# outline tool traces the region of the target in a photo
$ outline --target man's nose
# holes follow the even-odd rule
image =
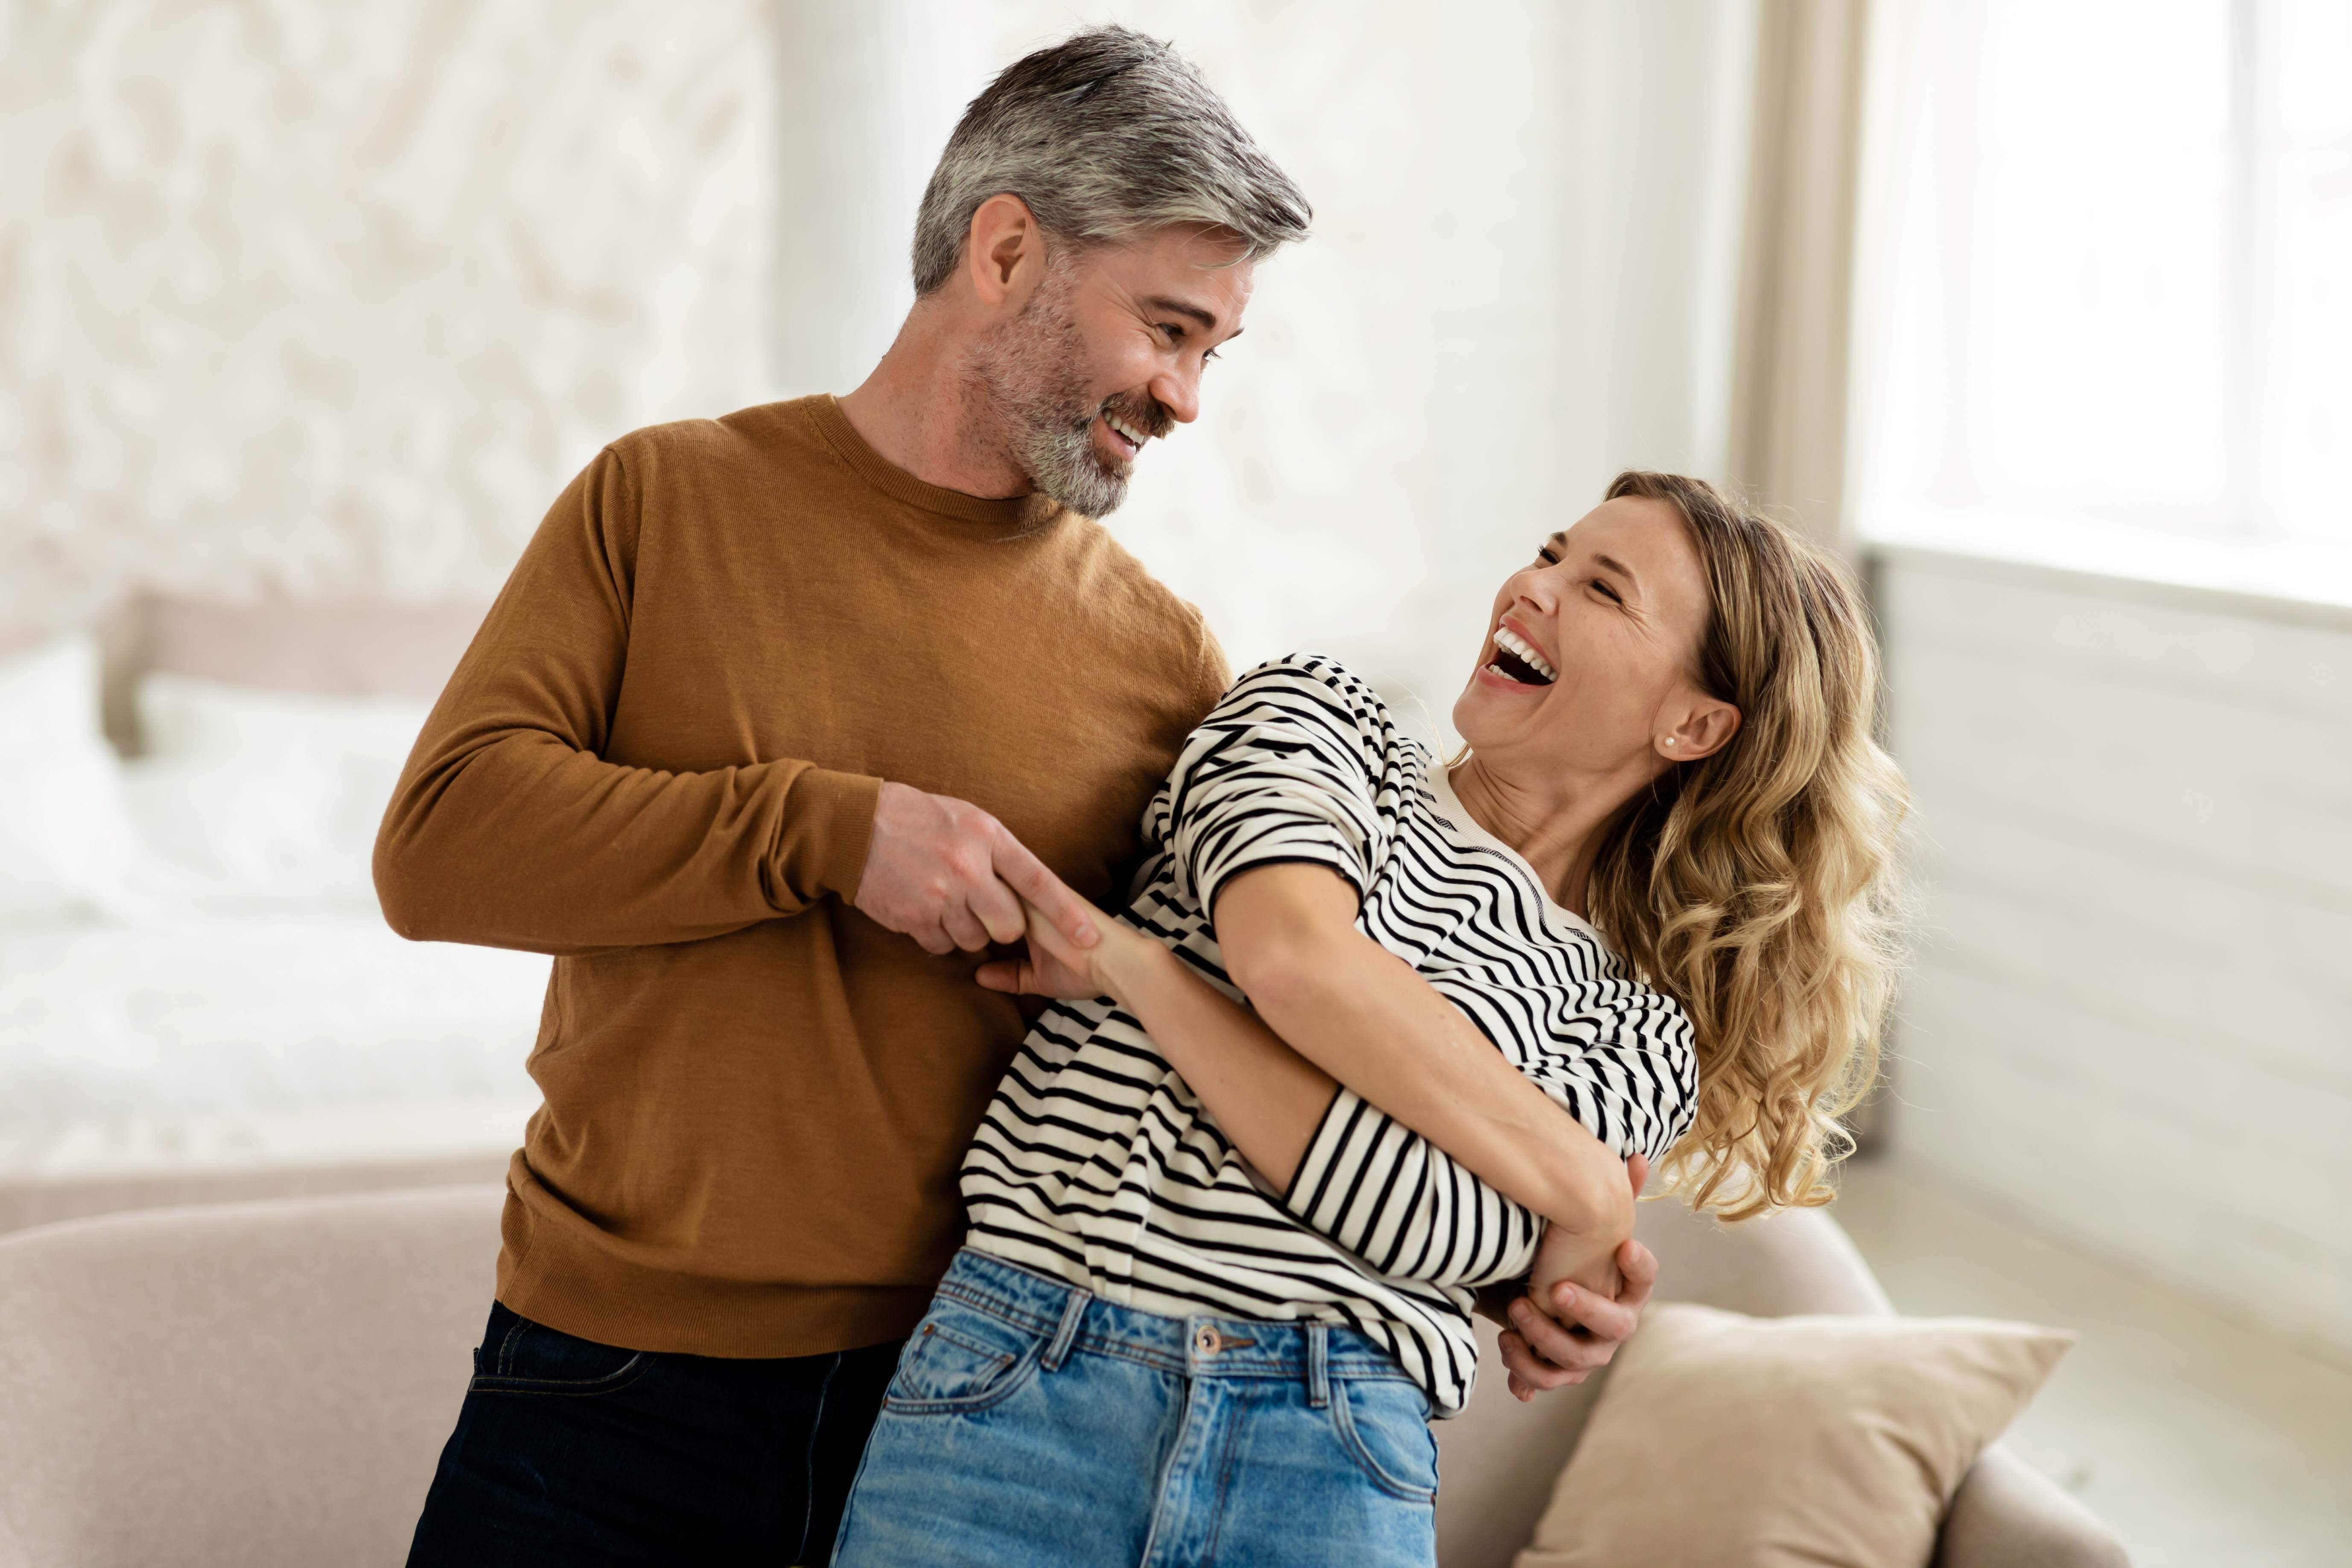
[[[1163,372],[1150,382],[1148,391],[1178,423],[1188,424],[1197,419],[1199,412],[1199,372],[1195,369],[1180,369]]]

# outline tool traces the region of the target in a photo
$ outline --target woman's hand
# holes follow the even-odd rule
[[[983,987],[1003,993],[1081,1000],[1108,995],[1124,1002],[1123,978],[1135,973],[1134,965],[1168,959],[1168,950],[1157,941],[1105,914],[1072,894],[1099,938],[1093,947],[1080,948],[1034,905],[1022,900],[1027,952],[1023,957],[992,961],[980,966],[975,977]]]
[[[1548,1225],[1538,1246],[1524,1300],[1558,1321],[1559,1286],[1573,1285],[1602,1301],[1614,1301],[1624,1293],[1626,1281],[1617,1263],[1629,1235],[1618,1234],[1615,1227],[1601,1235],[1582,1234],[1557,1225]],[[1637,1154],[1625,1163],[1631,1199],[1637,1199],[1649,1173],[1646,1157]],[[1538,1387],[1512,1372],[1509,1390],[1523,1402],[1530,1398]],[[1581,1372],[1565,1381],[1579,1384],[1585,1374]]]

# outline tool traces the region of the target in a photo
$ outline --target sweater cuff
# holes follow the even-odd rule
[[[871,845],[881,778],[811,767],[793,781],[785,826],[776,850],[782,886],[805,889],[810,899],[830,891],[845,903],[855,902]]]

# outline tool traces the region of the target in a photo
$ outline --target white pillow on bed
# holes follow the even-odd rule
[[[137,854],[122,883],[121,913],[146,914],[209,908],[268,908],[314,904],[373,905],[370,858],[375,830],[430,706],[403,700],[331,697],[263,690],[160,671],[142,678],[135,696],[146,753],[125,768],[124,794]]]
[[[0,661],[0,921],[14,923],[51,920],[86,910],[100,900],[122,861],[124,844],[119,790],[119,760],[100,731],[100,653],[93,637],[75,633]]]

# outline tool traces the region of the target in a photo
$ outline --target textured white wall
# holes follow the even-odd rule
[[[486,597],[562,482],[605,440],[632,426],[752,402],[765,387],[778,159],[771,10],[757,0],[640,0],[282,5],[262,0],[93,0],[82,5],[0,5],[0,627],[22,628],[73,619],[138,585],[211,597]]]
[[[961,104],[1001,64],[1087,20],[1118,19],[1178,43],[1317,203],[1317,237],[1265,269],[1248,336],[1213,374],[1205,418],[1147,458],[1118,530],[1166,579],[1206,608],[1237,660],[1320,646],[1448,708],[1496,583],[1622,466],[1717,467],[1752,0],[1512,0],[1435,9],[1400,0],[1140,0],[1083,12],[1054,0],[599,0],[285,6],[257,0],[100,0],[0,15],[0,631],[77,618],[135,586],[209,597],[464,599],[492,590],[557,489],[601,442],[636,425],[856,383],[908,302],[906,249],[920,185]]]
[[[2221,602],[1991,563],[1896,551],[1885,576],[1897,752],[1918,794],[1930,905],[1899,1041],[1895,1149],[1996,1199],[2029,1224],[2345,1363],[2352,1354],[2352,616],[2307,611],[2304,623],[2233,613]]]

